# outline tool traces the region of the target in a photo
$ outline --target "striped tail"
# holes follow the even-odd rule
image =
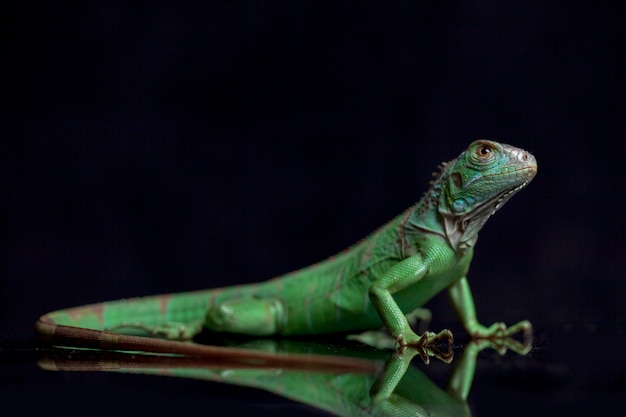
[[[41,316],[36,324],[36,329],[42,339],[60,345],[72,342],[71,346],[90,344],[90,347],[102,348],[102,344],[106,344],[121,335],[148,336],[182,340],[190,339],[200,330],[209,306],[214,303],[214,299],[221,290],[200,290],[196,291],[159,295],[105,302],[55,311]],[[94,346],[94,340],[88,342],[89,334],[101,341]]]
[[[324,355],[300,354],[278,355],[274,353],[248,349],[197,344],[180,340],[191,338],[201,327],[208,309],[223,299],[248,295],[254,291],[255,286],[250,285],[158,295],[93,304],[55,311],[41,316],[36,324],[36,329],[41,339],[53,345],[63,347],[76,347],[112,351],[132,351],[183,355],[223,362],[229,361],[274,367],[303,366],[315,367],[332,366],[333,372],[344,369],[370,372],[374,369],[372,363],[354,358],[336,357]],[[168,340],[144,336],[154,336],[154,329],[169,329],[177,327],[190,329],[184,335],[173,333]],[[60,369],[54,361],[44,361],[42,366],[46,369]]]

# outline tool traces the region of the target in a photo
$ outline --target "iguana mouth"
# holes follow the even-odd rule
[[[531,181],[534,175],[528,179],[521,184],[500,194],[496,201],[492,211],[490,215],[494,215],[496,211],[500,208],[502,204],[508,200],[511,196],[519,191],[527,185]]]
[[[537,166],[534,164],[529,164],[517,169],[513,173],[518,176],[527,177],[522,183],[511,188],[505,190],[490,200],[463,216],[463,221],[465,225],[470,221],[483,216],[487,213],[489,213],[487,217],[494,215],[496,211],[516,193],[530,183],[536,174],[537,170]],[[493,174],[492,176],[511,174],[510,173],[498,174]]]

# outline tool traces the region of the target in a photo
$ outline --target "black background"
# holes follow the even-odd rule
[[[529,320],[542,332],[572,332],[571,357],[581,361],[596,357],[589,340],[610,340],[609,351],[620,351],[626,314],[624,188],[624,99],[625,18],[616,2],[416,2],[215,1],[211,2],[86,2],[71,6],[58,2],[8,4],[5,8],[0,131],[2,270],[0,281],[0,331],[4,340],[31,340],[34,320],[46,311],[110,299],[219,286],[265,279],[322,259],[360,239],[419,199],[438,163],[455,157],[475,138],[489,138],[519,146],[534,153],[540,166],[536,179],[489,222],[481,233],[470,277],[481,322]],[[435,328],[457,324],[444,296],[432,301]],[[626,369],[604,362],[611,370],[610,389],[624,390]],[[38,378],[43,388],[48,374],[31,371],[14,391],[27,392],[30,377]],[[177,389],[142,380],[146,396]],[[203,391],[187,380],[176,392]],[[559,399],[558,405],[579,399],[573,394]]]

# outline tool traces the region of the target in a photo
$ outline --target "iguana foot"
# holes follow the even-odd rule
[[[508,350],[512,350],[520,354],[524,355],[529,352],[532,347],[532,326],[529,321],[525,320],[508,327],[503,323],[495,323],[488,327],[480,325],[470,333],[475,340],[482,341],[486,341],[488,345],[502,355]],[[512,337],[522,331],[522,342],[513,339]]]
[[[402,335],[402,334],[397,337],[397,342],[400,347],[420,347],[427,346],[440,343],[445,340],[449,344],[453,344],[453,336],[450,330],[445,329],[438,333],[430,332],[424,332],[420,337],[415,334]]]
[[[473,338],[481,339],[502,338],[510,337],[520,332],[523,332],[524,339],[528,339],[532,334],[532,326],[530,322],[526,320],[517,323],[507,328],[505,324],[501,322],[495,323],[488,327],[479,324],[469,331]]]
[[[416,351],[421,357],[424,363],[428,365],[430,356],[434,356],[443,361],[448,363],[452,360],[453,352],[451,348],[453,341],[453,333],[446,329],[438,333],[428,332],[424,332],[420,337],[414,334],[407,337],[401,335],[397,337],[397,342],[398,346],[396,350],[399,355],[403,355],[406,350],[409,349]],[[447,347],[445,351],[440,349],[440,346],[445,343]]]

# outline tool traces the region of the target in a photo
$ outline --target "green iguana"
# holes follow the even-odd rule
[[[103,349],[185,353],[185,344],[173,340],[188,340],[203,330],[259,336],[284,335],[306,335],[341,332],[357,332],[385,326],[401,348],[426,345],[441,338],[452,340],[451,332],[415,334],[405,316],[424,304],[442,290],[446,291],[464,327],[473,338],[505,337],[520,331],[531,333],[531,324],[525,320],[507,328],[502,322],[485,327],[477,321],[473,299],[466,276],[473,256],[478,233],[489,217],[533,179],[537,171],[536,159],[529,153],[516,147],[487,140],[477,140],[455,159],[443,164],[420,201],[360,242],[333,257],[297,271],[259,283],[106,302],[51,312],[41,317],[35,325],[39,334],[58,345],[83,345]]]

